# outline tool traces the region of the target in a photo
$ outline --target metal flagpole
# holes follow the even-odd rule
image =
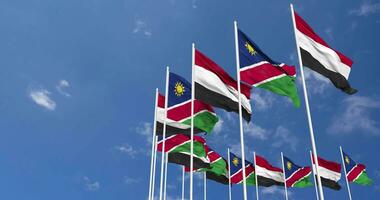
[[[242,159],[243,183],[243,192],[244,200],[247,200],[247,194],[246,179],[245,160],[245,152],[244,143],[243,124],[242,117],[241,98],[241,94],[240,75],[240,66],[239,53],[238,40],[237,23],[238,22],[234,21],[235,45],[236,61],[237,78],[238,90],[238,95],[239,115],[240,134],[241,152]]]
[[[230,150],[228,147],[228,171],[229,187],[229,200],[232,200],[232,196],[231,185],[231,177],[230,179],[231,175],[230,160]]]
[[[343,167],[345,174],[345,178],[347,186],[348,193],[349,195],[349,199],[352,200],[351,192],[350,189],[348,180],[347,176],[346,165],[345,167],[345,162],[343,154],[342,148],[340,145],[340,150],[342,162]]]
[[[154,174],[153,173],[153,166],[155,150],[155,140],[156,130],[155,128],[156,124],[157,110],[158,92],[158,88],[156,88],[155,100],[154,117],[154,123],[153,121],[154,128],[153,126],[152,141],[151,158],[150,174],[149,185],[149,195],[148,199],[152,199],[152,192],[153,184],[152,182]]]
[[[154,144],[154,150],[155,148],[154,154],[153,169],[152,186],[151,200],[155,199],[154,198],[155,188],[155,184],[156,168],[157,152],[157,142],[158,138],[155,134],[154,139],[155,137]],[[155,127],[152,129],[156,130],[156,124]]]
[[[192,72],[191,99],[191,141],[190,150],[191,148],[190,163],[190,200],[193,200],[193,172],[194,168],[193,163],[193,151],[194,141],[193,143],[194,137],[194,100],[195,96],[194,77],[195,58],[195,45],[196,44],[192,43]]]
[[[166,193],[167,189],[166,191],[167,187],[167,178],[168,162],[168,153],[164,153],[166,154],[165,163],[165,170],[164,185],[164,192],[163,199],[166,200],[166,195],[167,197]]]
[[[206,186],[207,182],[207,175],[205,171],[204,174],[204,200],[208,199],[207,198],[207,184]]]
[[[256,200],[259,200],[259,195],[258,188],[259,182],[258,184],[256,165],[256,153],[255,151],[253,152],[254,158],[254,163],[255,177],[255,181],[256,185],[255,183],[256,191]]]
[[[306,108],[307,115],[309,128],[312,146],[312,151],[314,155],[315,158],[318,158],[317,152],[314,135],[312,122],[310,110],[309,105],[308,95],[305,81],[303,67],[301,55],[298,43],[298,41],[296,33],[296,26],[294,12],[293,6],[294,5],[290,4],[293,23],[294,33],[296,44],[300,68],[301,74],[302,83],[304,92],[304,96]],[[318,159],[315,159],[317,178],[319,191],[321,200],[324,200],[323,190],[322,187],[321,180],[318,167]]]
[[[314,167],[312,153],[310,149],[310,151],[311,167],[312,167],[313,177],[315,189],[317,200],[319,200],[318,188],[316,180],[316,176]]]
[[[185,178],[185,166],[182,166],[182,200],[184,200],[184,196],[185,188],[184,190]]]
[[[160,191],[159,200],[163,200],[163,188],[164,172],[165,156],[166,130],[167,112],[168,100],[168,96],[169,78],[169,67],[167,67],[166,72],[166,76],[165,95],[165,105],[164,112],[163,131],[163,141],[162,148],[161,161],[161,165],[160,184]]]
[[[286,179],[285,168],[284,163],[283,152],[281,152],[281,156],[283,171],[283,177],[284,181],[285,193],[286,200],[288,200],[288,195],[287,190]]]

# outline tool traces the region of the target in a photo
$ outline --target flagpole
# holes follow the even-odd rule
[[[229,187],[229,200],[232,200],[232,196],[231,185],[231,177],[230,179],[231,175],[230,160],[230,150],[228,147],[228,171]]]
[[[156,168],[157,152],[157,142],[158,138],[155,134],[154,147],[155,148],[154,155],[153,170],[152,185],[152,189],[151,200],[155,199],[154,198],[155,188],[155,182],[156,172]],[[156,124],[155,127],[152,129],[156,130]]]
[[[184,186],[185,182],[184,184],[185,180],[185,166],[182,166],[182,200],[184,200],[184,193],[185,191]]]
[[[255,177],[255,181],[256,185],[255,183],[256,191],[256,200],[259,200],[259,195],[258,188],[259,182],[258,184],[256,165],[256,153],[255,151],[253,152],[254,158],[254,163]]]
[[[240,136],[241,150],[243,174],[243,192],[244,200],[247,200],[247,194],[246,179],[245,160],[245,152],[244,143],[243,124],[242,117],[241,98],[241,94],[240,75],[240,66],[239,53],[238,40],[237,23],[238,22],[234,21],[235,45],[236,61],[237,78],[238,92],[239,116],[240,134]]]
[[[315,158],[318,158],[317,152],[314,135],[312,121],[309,105],[308,95],[304,75],[303,67],[300,50],[299,48],[298,41],[296,34],[296,26],[294,12],[293,6],[294,5],[290,4],[292,15],[294,33],[296,44],[299,62],[301,74],[302,83],[304,92],[304,96],[308,121],[309,128],[311,141],[312,145],[312,151]],[[321,200],[324,200],[323,190],[322,187],[320,175],[318,167],[318,159],[315,159],[317,178],[319,191]]]
[[[152,141],[151,158],[150,174],[149,185],[149,195],[148,199],[152,200],[152,191],[153,185],[152,180],[154,175],[153,174],[153,167],[155,148],[155,144],[156,126],[157,109],[158,93],[158,88],[156,88],[155,99],[154,117],[154,123],[153,121],[154,128],[153,126]]]
[[[164,112],[163,131],[163,141],[162,148],[161,161],[161,165],[160,184],[160,191],[159,200],[163,200],[163,188],[164,172],[165,156],[166,130],[167,112],[168,100],[168,96],[169,78],[169,68],[167,65],[166,73],[166,77],[165,94],[165,105]]]
[[[347,188],[349,196],[349,199],[352,200],[351,192],[350,190],[349,183],[348,181],[346,168],[343,154],[342,148],[340,145],[340,150],[342,162],[343,167],[345,175],[346,185],[347,183]]]
[[[282,162],[283,174],[284,184],[285,192],[285,196],[286,198],[284,199],[288,200],[287,188],[286,181],[285,169],[284,164],[283,152],[281,152],[281,158]]]
[[[206,171],[204,173],[204,200],[207,200],[207,184],[206,186],[207,182],[207,178]]]
[[[318,188],[316,180],[316,176],[314,167],[312,153],[310,149],[310,154],[311,166],[313,174],[313,177],[315,189],[317,200],[319,200]]]
[[[191,141],[190,150],[191,148],[190,163],[190,200],[193,200],[193,172],[194,168],[193,163],[193,149],[194,141],[193,143],[194,137],[194,100],[195,96],[194,77],[195,58],[195,45],[196,44],[192,43],[192,72],[191,97]]]
[[[167,178],[168,162],[168,153],[164,153],[166,154],[165,161],[165,170],[164,185],[164,194],[163,199],[166,200],[167,194],[166,196],[167,186]]]

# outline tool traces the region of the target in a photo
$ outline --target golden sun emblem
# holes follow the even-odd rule
[[[350,158],[349,160],[348,156],[345,156],[345,161],[348,165],[350,162]]]
[[[249,54],[253,55],[253,56],[257,54],[256,50],[247,42],[245,44],[246,49],[248,50]]]
[[[292,166],[292,163],[288,162],[287,163],[287,169],[290,170],[291,170]]]
[[[236,166],[238,166],[239,162],[238,158],[234,157],[236,158],[233,158],[232,163]]]
[[[185,91],[185,87],[184,86],[181,82],[177,82],[175,85],[174,90],[176,96],[178,96],[178,97],[183,95]]]

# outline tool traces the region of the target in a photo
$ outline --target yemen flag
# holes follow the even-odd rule
[[[202,172],[206,172],[206,178],[223,184],[229,184],[228,179],[228,174],[227,176],[228,171],[227,164],[226,160],[223,158],[216,152],[210,148],[206,145],[205,144],[205,148],[207,153],[207,158],[209,159],[210,163],[210,169],[206,168],[194,169],[194,171]],[[190,169],[185,167],[185,171],[189,171]]]
[[[289,187],[295,187],[302,188],[311,186],[314,184],[310,181],[311,171],[311,167],[301,167],[297,165],[292,161],[288,158],[284,156],[283,158],[284,160],[285,177],[286,181],[286,186]]]
[[[242,162],[241,158],[230,152],[230,161],[229,165],[230,173],[231,177],[230,178],[231,183],[236,184],[244,183],[243,182],[243,173]],[[254,165],[246,160],[245,159],[246,168],[245,166],[246,180],[246,184],[249,185],[254,185],[256,184],[255,177],[255,172]]]
[[[317,35],[311,27],[294,11],[294,15],[296,26],[296,35],[301,54],[302,61],[305,66],[328,78],[334,85],[334,86],[348,94],[353,94],[357,92],[357,90],[351,87],[348,81],[349,76],[353,62],[347,57],[341,53],[331,48],[321,37]]]
[[[195,70],[194,68],[195,93],[196,99],[202,100],[202,101],[215,107],[221,108],[227,111],[239,112],[239,107],[238,98],[239,94],[237,81],[232,78],[224,69],[219,66],[214,62],[199,51],[195,49]],[[241,95],[242,114],[245,120],[249,122],[251,117],[252,112],[250,102],[250,93],[251,87],[245,84],[241,84]]]
[[[169,157],[168,158],[168,162],[177,164],[182,165],[186,167],[190,167],[191,149],[190,151],[191,141],[190,136],[182,134],[178,134],[167,137],[165,140],[165,153],[168,153]],[[207,157],[205,147],[205,141],[202,137],[198,136],[194,136],[194,141],[193,145],[194,145],[193,153],[194,168],[210,168],[210,162]],[[162,137],[159,137],[159,140],[157,144],[157,150],[162,152],[162,146],[163,142]]]
[[[319,157],[318,158],[318,165],[319,163],[318,170],[321,178],[322,186],[324,186],[334,190],[339,190],[342,188],[341,187],[338,182],[340,180],[341,176],[341,165],[338,163],[331,161],[326,160]],[[313,160],[313,166],[315,169],[314,158]]]
[[[259,186],[269,187],[275,185],[284,185],[283,170],[279,168],[273,166],[266,160],[263,157],[256,155],[256,164],[255,169],[256,167],[256,173]]]
[[[186,134],[190,134],[191,126],[191,84],[181,77],[173,73],[170,73],[169,78],[169,82],[167,118],[167,135],[170,135],[179,133]],[[205,132],[210,133],[213,128],[218,121],[219,120],[211,106],[206,104],[199,100],[194,100],[194,122],[195,126],[194,133]],[[165,102],[165,96],[159,95],[158,101],[157,130],[158,134],[162,134],[163,126],[163,122],[165,118],[164,106]]]
[[[366,169],[365,165],[361,164],[358,164],[353,160],[344,152],[343,151],[344,162],[346,170],[347,178],[348,181],[351,182],[366,186],[367,185],[372,185],[372,180],[367,176]]]
[[[238,30],[239,57],[241,66],[240,70],[241,80],[255,87],[266,89],[279,95],[288,96],[296,107],[300,107],[300,102],[295,81],[296,71],[294,66],[289,66],[283,63],[279,63],[274,61],[265,54],[261,50],[251,39],[240,30]]]

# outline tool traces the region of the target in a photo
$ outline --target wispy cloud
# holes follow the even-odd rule
[[[343,104],[341,110],[333,117],[332,123],[328,129],[329,133],[338,135],[350,133],[354,131],[360,131],[360,133],[368,133],[374,135],[379,135],[380,133],[379,123],[371,117],[371,114],[376,112],[372,112],[380,109],[380,100],[375,100],[371,98],[362,96],[350,96],[343,100]]]
[[[29,93],[29,97],[38,105],[47,109],[48,110],[53,111],[56,109],[56,105],[55,101],[52,100],[50,96],[51,93],[47,90],[42,88],[38,89],[30,89]]]
[[[370,1],[363,1],[359,7],[360,8],[353,9],[349,11],[349,14],[351,14],[359,16],[367,16],[371,14],[374,14],[380,11],[380,3],[373,3]]]
[[[285,194],[285,192],[283,188],[277,187],[265,187],[267,188],[263,188],[261,191],[262,194],[268,196],[281,196],[279,195],[284,196]],[[292,194],[288,189],[288,197],[291,197],[292,195]]]
[[[220,118],[219,119],[219,120],[214,127],[213,130],[214,133],[218,134],[222,131],[224,120]]]
[[[129,177],[125,177],[124,180],[125,183],[128,184],[136,184],[141,182],[141,178],[135,178]]]
[[[291,148],[291,150],[295,152],[298,144],[299,142],[298,138],[292,134],[291,133],[288,129],[282,126],[278,126],[276,130],[274,135],[274,139],[272,145],[274,147],[279,148],[285,146],[287,146]]]
[[[133,31],[131,31],[135,34],[142,34],[147,37],[148,37],[148,38],[152,36],[152,33],[150,29],[145,21],[141,19],[136,19],[135,21],[135,25]]]
[[[330,28],[326,28],[324,32],[325,32],[328,37],[328,38],[332,40],[333,38],[333,31],[332,27],[328,27]]]
[[[128,156],[132,158],[135,158],[136,154],[138,154],[138,151],[132,146],[128,144],[122,144],[124,145],[115,146],[115,149],[121,153],[126,154]]]
[[[192,0],[192,8],[195,9],[198,7],[197,4],[197,0]]]
[[[265,91],[260,89],[255,89],[252,91],[251,98],[253,102],[252,104],[254,105],[253,109],[260,111],[262,111],[266,110],[272,106],[275,100],[274,96],[269,91]]]
[[[304,72],[305,78],[307,81],[308,91],[310,91],[314,94],[323,94],[330,84],[330,80],[323,76],[307,68],[304,68]],[[301,76],[297,76],[299,77],[298,80],[301,85]]]
[[[152,140],[153,128],[152,130],[153,126],[152,123],[146,122],[140,122],[138,126],[135,128],[135,132],[145,137],[148,143],[148,145],[152,144]]]
[[[249,124],[244,124],[244,133],[253,138],[263,140],[265,140],[269,137],[267,136],[271,133],[269,131],[261,127],[260,126],[253,123],[247,123]]]
[[[92,181],[89,177],[85,176],[84,178],[83,176],[83,180],[85,185],[85,189],[89,191],[96,191],[100,189],[100,183],[97,181]]]
[[[71,95],[63,90],[65,90],[65,89],[70,87],[70,85],[68,81],[66,80],[60,80],[57,86],[56,87],[57,91],[62,95],[68,97],[72,96]]]

